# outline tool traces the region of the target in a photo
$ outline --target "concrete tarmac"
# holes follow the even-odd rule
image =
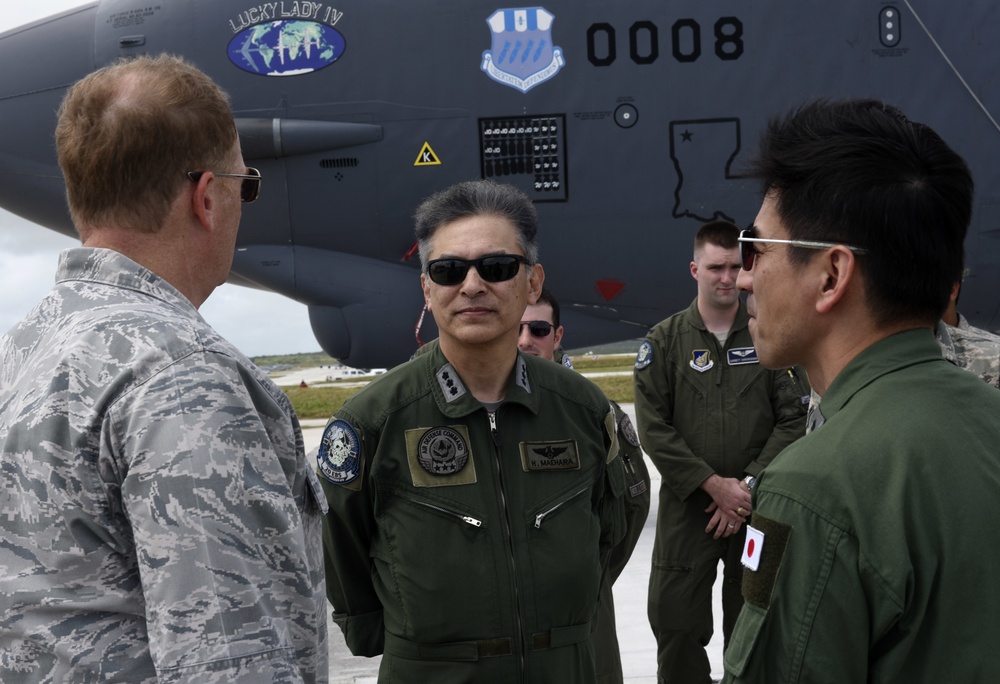
[[[656,684],[656,644],[646,617],[646,604],[660,483],[660,475],[647,457],[646,461],[651,475],[651,510],[645,526],[630,561],[614,585],[615,605],[620,648],[622,656],[624,681],[628,684]],[[352,656],[346,646],[341,631],[331,620],[328,624],[330,639],[330,684],[376,684],[380,658],[366,658]],[[714,679],[721,679],[723,674],[722,660],[723,650],[721,630],[722,621],[721,598],[721,567],[714,589],[713,604],[715,623],[715,634],[707,649]],[[303,429],[307,453],[314,456],[322,435],[323,421],[303,421]],[[623,408],[635,422],[634,404],[623,404]]]

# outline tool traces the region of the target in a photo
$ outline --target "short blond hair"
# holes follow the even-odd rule
[[[177,56],[125,58],[92,73],[73,85],[62,102],[55,136],[59,163],[65,179],[69,209],[79,231],[85,227],[108,226],[148,233],[159,231],[182,185],[189,182],[186,172],[211,169],[227,160],[237,136],[228,95],[203,72]]]

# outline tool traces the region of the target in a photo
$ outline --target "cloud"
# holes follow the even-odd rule
[[[277,294],[231,285],[224,285],[217,289],[200,310],[203,317],[219,332],[248,356],[268,355],[318,351],[320,347],[311,330],[306,306]],[[0,293],[0,332],[5,332],[27,315],[42,297],[52,288],[60,250],[80,245],[79,241],[32,223],[0,209]]]

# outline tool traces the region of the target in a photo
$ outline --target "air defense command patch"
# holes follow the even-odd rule
[[[692,350],[692,360],[688,363],[693,369],[699,372],[704,372],[714,367],[714,363],[711,358],[710,351],[708,350]]]
[[[337,418],[328,424],[323,434],[317,456],[318,470],[327,480],[334,484],[345,485],[352,483],[359,477],[361,469],[361,441],[354,427],[344,420]]]
[[[558,441],[530,442],[521,442],[519,446],[524,470],[528,472],[572,470],[580,470],[580,460],[575,440],[562,440]]]
[[[467,428],[463,425],[411,429],[405,431],[405,440],[407,452],[407,459],[413,483],[415,487],[433,487],[476,483],[477,479]]]
[[[641,370],[649,366],[653,359],[653,348],[651,342],[644,340],[641,344],[638,351],[635,362],[635,370]]]
[[[464,437],[451,427],[436,427],[425,432],[418,443],[417,450],[419,464],[428,472],[434,475],[450,475],[458,472],[465,466],[468,460],[469,452],[468,444]]]

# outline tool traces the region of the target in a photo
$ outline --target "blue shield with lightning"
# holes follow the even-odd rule
[[[553,77],[564,64],[561,48],[553,45],[551,31],[554,16],[542,7],[498,10],[486,20],[492,34],[492,48],[483,53],[482,69],[492,78],[500,83],[526,92],[537,85]]]

